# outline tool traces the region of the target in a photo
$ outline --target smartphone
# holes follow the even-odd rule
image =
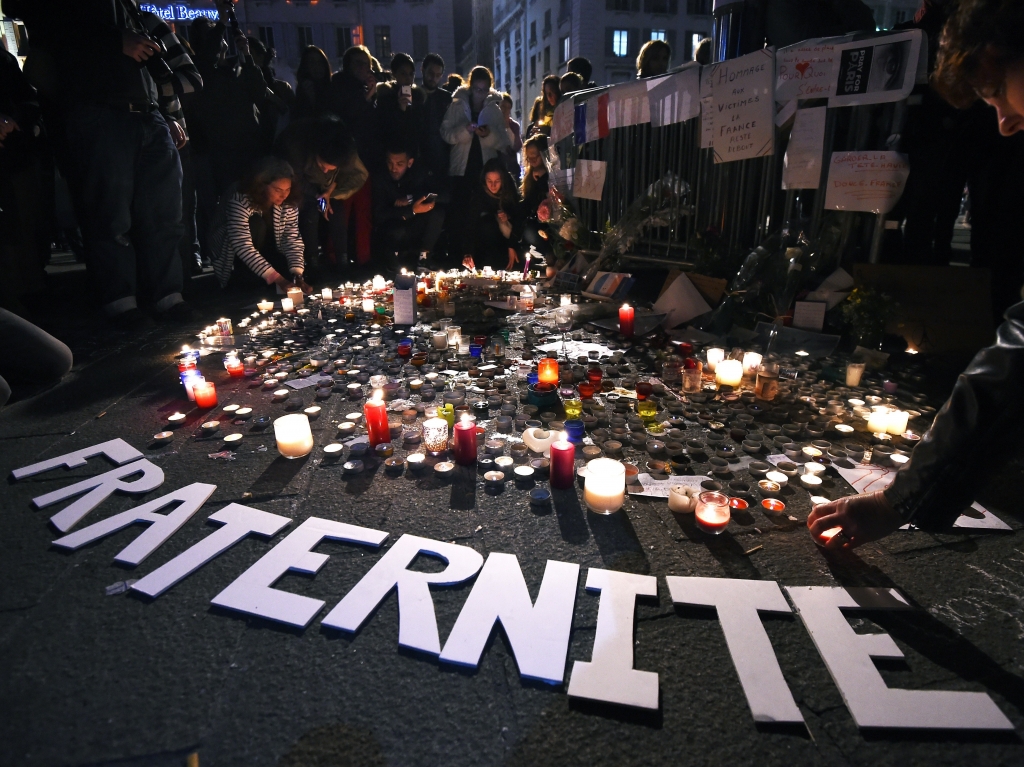
[[[403,85],[401,88],[401,94],[411,98],[412,94],[412,90],[411,86],[407,85]]]
[[[424,203],[431,203],[435,202],[437,198],[437,194],[433,193],[429,193],[429,194],[425,196]]]
[[[318,207],[322,213],[326,211],[327,203],[326,199],[322,198],[318,198]]]

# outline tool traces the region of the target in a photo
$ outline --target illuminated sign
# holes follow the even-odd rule
[[[215,21],[219,20],[219,12],[215,9],[195,9],[183,4],[169,4],[165,6],[159,6],[149,3],[144,3],[139,6],[141,10],[154,14],[165,21],[191,21],[198,18],[207,18]]]

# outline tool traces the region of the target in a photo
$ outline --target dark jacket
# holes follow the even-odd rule
[[[381,138],[385,149],[392,147],[404,147],[416,157],[420,156],[419,145],[426,101],[426,96],[423,90],[417,86],[412,86],[412,102],[404,111],[399,108],[399,97],[402,89],[395,80],[377,85],[377,115]]]
[[[368,169],[373,172],[384,168],[383,145],[381,140],[375,100],[366,100],[366,85],[339,71],[333,75],[327,101],[328,112],[341,118],[352,132],[360,157]]]
[[[979,352],[960,376],[950,397],[938,413],[931,427],[911,455],[909,463],[897,473],[892,484],[883,493],[903,519],[927,530],[936,531],[949,528],[961,513],[970,506],[992,460],[990,456],[1006,451],[1015,435],[1014,425],[1024,420],[1024,399],[1021,395],[1024,378],[1024,305],[1022,301],[1006,311],[1004,323],[999,327],[995,344]]]
[[[538,208],[543,201],[547,199],[549,192],[550,173],[546,173],[542,179],[529,183],[529,188],[523,200],[523,205],[525,213],[528,217],[536,217]],[[531,172],[528,167],[524,173],[528,174]]]
[[[0,46],[0,112],[11,117],[18,125],[20,129],[9,134],[0,148],[0,171],[12,172],[24,169],[34,157],[38,144],[38,136],[41,132],[40,109],[35,90],[30,84],[14,56]]]
[[[482,260],[476,264],[478,268],[486,264],[499,269],[504,268],[507,261],[507,251],[510,247],[518,250],[522,240],[525,218],[521,202],[517,199],[513,202],[504,204],[481,189],[475,195],[469,206],[461,254],[469,254]],[[512,225],[511,237],[505,238],[500,229],[497,219],[499,209],[504,210]]]
[[[314,117],[303,120],[293,121],[279,136],[275,145],[275,154],[289,163],[295,173],[295,181],[300,185],[304,197],[318,197],[334,184],[335,188],[331,194],[331,199],[346,199],[361,189],[369,175],[354,147],[346,163],[327,173],[320,169],[314,147],[320,121]]]
[[[388,172],[379,172],[373,175],[372,190],[374,227],[380,227],[414,218],[413,205],[395,206],[397,200],[411,198],[415,201],[430,193],[438,193],[433,187],[431,174],[417,162],[403,175],[399,181],[395,181]]]
[[[446,178],[449,172],[450,146],[441,135],[441,126],[452,100],[452,95],[447,91],[439,88],[429,95],[424,91],[425,101],[420,130],[419,144],[421,153],[420,158],[438,178]]]
[[[258,103],[264,99],[267,88],[262,71],[251,62],[240,64],[234,59],[220,60],[206,56],[197,58],[197,64],[204,83],[203,90],[196,95],[188,109],[189,124],[195,149],[199,152],[226,153],[242,153],[256,158],[270,150],[260,129]]]

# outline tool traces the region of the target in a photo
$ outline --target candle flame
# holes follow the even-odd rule
[[[467,413],[463,413],[460,418],[460,422],[464,423],[468,422],[470,419],[470,415]]]
[[[795,356],[805,357],[810,355],[807,351],[800,350],[796,352],[795,351]]]
[[[375,402],[379,402],[383,401],[383,391],[379,389],[375,390],[371,401]]]
[[[558,440],[561,441],[568,441],[568,435],[565,431],[561,431],[558,436]]]

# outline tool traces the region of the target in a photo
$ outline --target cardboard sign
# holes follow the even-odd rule
[[[824,150],[824,139],[827,111],[826,106],[797,110],[784,160],[782,182],[782,189],[817,189],[820,184]]]
[[[833,92],[829,100],[829,107],[834,107],[899,101],[910,95],[916,79],[921,51],[923,34],[920,29],[855,41],[836,47],[835,82]]]
[[[825,203],[825,209],[881,213],[888,213],[901,198],[909,173],[909,162],[906,155],[890,151],[836,152],[831,157]]]
[[[774,50],[764,49],[738,58],[712,65],[711,82],[714,119],[713,146],[716,164],[771,155],[774,151],[774,102],[773,98],[774,70]]]

